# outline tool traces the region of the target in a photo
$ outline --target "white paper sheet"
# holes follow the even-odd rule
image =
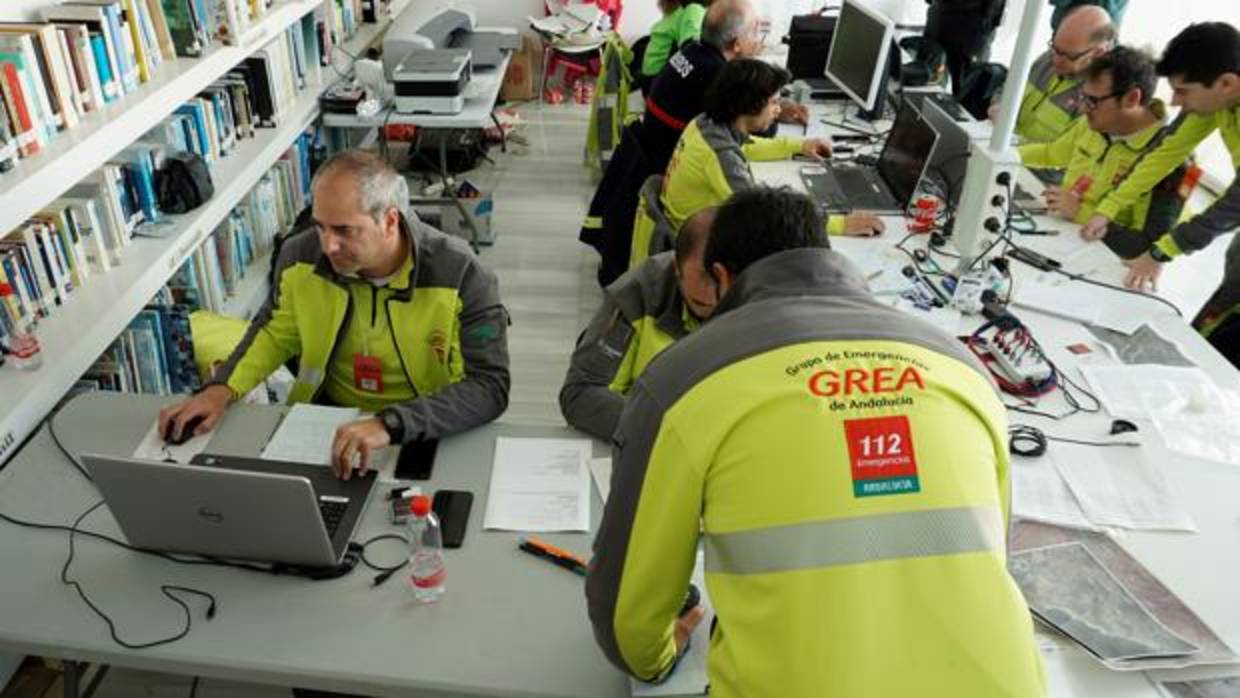
[[[1037,458],[1015,457],[1011,460],[1010,477],[1012,489],[1012,517],[1084,530],[1099,530],[1087,518],[1079,503],[1061,476],[1053,460],[1047,454]]]
[[[1079,370],[1109,414],[1116,418],[1145,419],[1151,417],[1147,405],[1163,405],[1185,402],[1198,412],[1210,412],[1223,401],[1220,392],[1207,374],[1199,368],[1152,365],[1129,365],[1125,366],[1083,366]]]
[[[356,408],[328,407],[298,403],[291,408],[261,454],[264,459],[323,465],[330,465],[332,445],[336,429],[340,425],[358,419],[362,413]]]
[[[589,462],[589,467],[592,478],[604,505],[605,505],[609,497],[612,472],[612,462],[611,458],[592,458]]]
[[[1053,442],[1048,450],[1058,470],[1087,517],[1095,525],[1141,530],[1196,531],[1197,527],[1186,511],[1176,502],[1161,473],[1143,455],[1140,448],[1102,448],[1057,442]]]
[[[158,461],[172,461],[182,464],[189,464],[192,458],[204,450],[213,435],[213,432],[198,435],[179,445],[167,445],[159,429],[158,419],[146,434],[133,454],[133,458]]]
[[[536,532],[569,531],[587,532],[589,528],[590,482],[588,463],[592,450],[592,441],[584,439],[551,439],[498,437],[496,443],[484,528]]]
[[[701,593],[699,605],[706,611],[703,619],[692,635],[688,652],[682,657],[673,673],[661,684],[652,684],[630,679],[632,696],[677,696],[704,695],[708,686],[707,659],[710,642],[710,626],[714,613],[704,581],[704,553],[699,550],[691,579]]]
[[[1037,277],[1024,281],[1018,285],[1012,301],[1015,305],[1055,316],[1096,324],[1103,311],[1103,304],[1097,293],[1090,291],[1064,277],[1052,277],[1043,278]]]

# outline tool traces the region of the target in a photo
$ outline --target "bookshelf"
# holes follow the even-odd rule
[[[180,58],[162,67],[153,80],[101,110],[84,115],[79,127],[62,133],[37,156],[20,160],[12,171],[0,175],[0,231],[11,231],[115,155],[166,117],[179,105],[197,94],[291,24],[320,5],[324,0],[293,0],[278,6],[243,38],[247,43],[235,46],[217,45],[203,58]]]
[[[43,347],[41,368],[22,372],[10,366],[0,367],[0,465],[4,464],[64,395],[171,276],[229,214],[304,129],[319,118],[318,93],[338,77],[331,67],[322,67],[316,80],[313,74],[277,128],[259,130],[256,137],[240,142],[233,152],[211,168],[217,191],[207,204],[185,215],[171,216],[170,234],[160,238],[136,238],[123,252],[120,266],[93,276],[55,314],[40,321],[37,332]],[[79,127],[64,133],[35,157],[19,160],[14,170],[0,175],[0,231],[13,230],[169,115],[172,111],[327,0],[287,0],[278,5],[235,46],[217,46],[203,58],[183,58],[162,67],[155,79],[100,112],[88,114]],[[236,292],[223,309],[227,314],[250,318],[266,298],[269,254],[253,260]],[[363,24],[341,47],[355,56],[383,34],[391,20],[386,18],[377,24]],[[414,0],[394,0],[388,17],[395,16]]]

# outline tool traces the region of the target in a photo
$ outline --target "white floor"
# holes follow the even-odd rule
[[[502,297],[512,317],[509,339],[513,383],[509,408],[502,420],[523,424],[563,424],[556,398],[577,336],[597,306],[600,298],[594,277],[597,254],[576,240],[578,231],[596,182],[582,162],[587,110],[576,105],[528,106],[518,109],[525,123],[517,132],[528,144],[511,143],[507,155],[493,148],[494,165],[485,165],[471,178],[494,192],[496,245],[482,248],[481,257],[500,277]],[[99,698],[187,698],[190,688],[190,677],[112,668],[95,694]],[[203,680],[198,689],[198,698],[288,698],[288,690],[216,680]]]

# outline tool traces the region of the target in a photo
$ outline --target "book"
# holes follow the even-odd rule
[[[68,71],[60,46],[59,34],[54,25],[45,23],[41,24],[34,23],[0,22],[0,45],[8,39],[23,37],[23,42],[28,41],[34,52],[36,61],[43,75],[49,101],[54,111],[59,114],[58,128],[66,129],[75,127],[79,120],[79,112],[74,103],[73,89],[69,79]]]
[[[40,152],[40,139],[26,101],[19,76],[15,64],[8,62],[0,62],[0,98],[4,101],[14,133],[16,144],[21,155],[26,157]]]
[[[13,63],[21,81],[21,90],[25,94],[40,127],[40,144],[45,147],[63,126],[63,117],[55,112],[48,97],[48,89],[28,37],[0,36],[0,63]]]
[[[106,101],[112,101],[124,94],[125,88],[122,83],[123,66],[120,62],[119,48],[115,43],[115,37],[107,14],[103,8],[93,5],[66,4],[62,3],[43,9],[42,14],[43,20],[58,23],[78,23],[84,25],[89,32],[95,57],[96,67],[100,77],[101,87]]]

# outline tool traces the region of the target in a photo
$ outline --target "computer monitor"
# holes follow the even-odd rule
[[[953,210],[958,206],[962,192],[971,150],[971,139],[967,130],[941,107],[939,102],[932,99],[923,99],[920,103],[920,113],[939,134],[939,140],[930,163],[930,169],[935,176],[942,181],[949,208]]]
[[[932,158],[939,135],[935,128],[909,104],[904,104],[898,113],[890,134],[881,152],[877,167],[880,175],[897,201],[907,208]]]
[[[863,118],[875,119],[882,115],[883,95],[888,63],[895,27],[893,20],[858,0],[844,0],[834,32],[825,70],[825,76],[839,86],[861,109]]]

